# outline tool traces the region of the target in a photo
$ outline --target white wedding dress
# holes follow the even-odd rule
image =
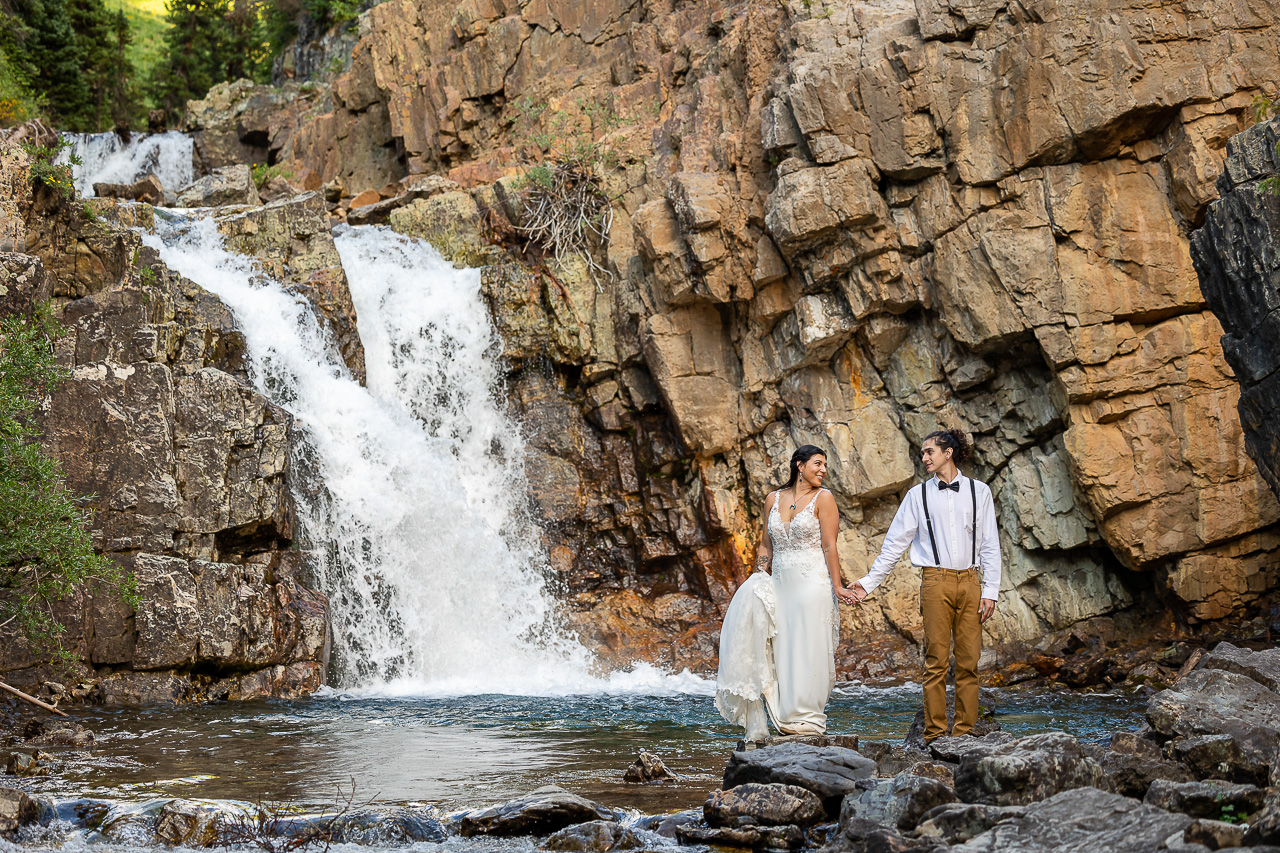
[[[763,740],[768,734],[764,708],[783,734],[823,734],[826,729],[825,706],[835,683],[834,653],[839,639],[838,612],[821,544],[821,531],[814,511],[817,496],[788,523],[782,523],[776,499],[768,516],[767,531],[773,547],[772,576],[758,570],[737,590],[725,614],[720,637],[720,655],[715,704],[724,719],[744,727],[746,740]]]

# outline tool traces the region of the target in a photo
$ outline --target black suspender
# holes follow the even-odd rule
[[[935,566],[940,567],[940,560],[927,499],[928,486],[933,480],[928,480],[921,484],[922,503],[926,519],[926,524],[935,562]],[[973,478],[969,478],[971,492],[973,529],[971,547],[971,567],[976,565],[977,512],[976,495],[976,486]]]

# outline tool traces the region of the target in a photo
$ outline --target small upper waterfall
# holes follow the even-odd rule
[[[127,144],[114,132],[91,134],[63,134],[63,138],[72,144],[59,158],[65,163],[71,155],[78,156],[83,164],[73,169],[73,184],[82,197],[94,196],[93,182],[130,184],[149,174],[157,176],[167,193],[176,193],[194,180],[193,147],[191,137],[177,130],[160,134],[136,135]]]

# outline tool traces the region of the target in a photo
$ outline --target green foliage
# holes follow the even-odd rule
[[[21,71],[19,65],[10,58],[11,47],[0,44],[0,127],[10,127],[34,117],[39,113],[41,106],[39,98],[33,91],[28,80]]]
[[[304,0],[303,5],[308,15],[323,26],[329,26],[358,17],[364,7],[364,0]]]
[[[136,605],[133,579],[116,563],[94,552],[88,532],[89,513],[80,509],[63,481],[60,466],[40,449],[35,421],[37,401],[65,378],[65,372],[55,365],[51,345],[61,331],[46,304],[32,318],[10,318],[0,322],[0,589],[0,627],[25,639],[39,655],[56,660],[68,660],[71,654],[62,644],[63,627],[53,618],[54,604],[91,583]]]
[[[1221,806],[1220,816],[1217,818],[1222,822],[1233,824],[1240,824],[1245,822],[1245,815],[1238,813],[1236,807],[1230,804]]]
[[[50,120],[62,128],[77,131],[103,130],[115,125],[128,126],[138,117],[140,111],[128,49],[132,37],[129,23],[121,11],[110,12],[102,0],[12,0],[2,14],[3,44],[15,80],[29,89]]]
[[[154,286],[157,280],[157,276],[153,268],[149,266],[142,268],[139,273],[142,282],[146,287]]]
[[[72,166],[82,165],[80,158],[73,154],[68,157],[69,163],[58,164],[54,162],[61,151],[71,144],[59,137],[52,146],[42,146],[24,142],[22,146],[30,161],[30,175],[33,183],[41,183],[61,193],[66,199],[75,198],[75,189],[73,183]]]
[[[274,177],[281,177],[287,180],[291,180],[294,176],[293,172],[280,165],[252,164],[251,169],[251,173],[254,181],[258,189],[261,189],[267,181]]]

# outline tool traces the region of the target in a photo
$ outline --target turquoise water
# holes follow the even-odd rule
[[[175,709],[81,709],[75,717],[99,739],[90,756],[63,753],[58,775],[31,785],[53,798],[80,796],[131,802],[172,796],[282,802],[319,809],[338,801],[337,785],[360,801],[429,804],[444,812],[493,803],[553,782],[616,807],[659,813],[701,804],[718,785],[724,765],[740,734],[717,717],[709,694],[532,697],[495,695],[422,698],[359,698],[330,693],[305,700],[238,704],[222,703]],[[1101,740],[1114,731],[1133,729],[1141,722],[1142,701],[1121,695],[1010,690],[997,691],[999,722],[1014,735],[1061,729],[1087,740]],[[920,702],[916,685],[874,689],[852,685],[837,689],[829,706],[830,732],[901,742]],[[687,777],[674,785],[636,786],[622,783],[622,772],[642,747],[660,755],[671,769]]]

